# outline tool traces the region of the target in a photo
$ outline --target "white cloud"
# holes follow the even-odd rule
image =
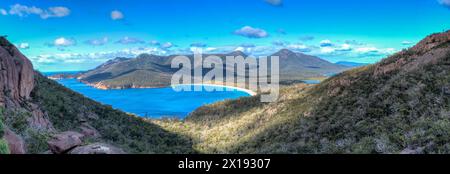
[[[335,53],[338,52],[349,52],[353,50],[352,46],[349,44],[343,44],[339,46],[332,44],[331,41],[327,40],[320,42],[320,52],[324,54],[332,54],[330,53],[337,54],[343,54],[341,53]]]
[[[363,53],[376,52],[379,50],[375,47],[361,47],[359,48],[358,49],[357,47],[356,52]]]
[[[117,10],[115,10],[111,12],[111,19],[114,20],[120,20],[124,18],[124,16],[122,12]]]
[[[70,14],[70,10],[68,8],[64,7],[50,7],[48,10],[48,11],[41,15],[41,18],[45,19],[53,17],[64,17],[69,15]]]
[[[66,7],[59,6],[55,7],[50,7],[47,9],[43,9],[33,6],[28,6],[19,4],[15,4],[10,7],[9,12],[10,15],[15,15],[21,17],[25,17],[31,15],[36,15],[40,16],[40,18],[44,19],[53,18],[57,18],[64,17],[70,15],[70,11],[71,10]],[[4,15],[5,15],[4,12],[0,12]]]
[[[246,47],[255,47],[255,45],[250,43],[244,43],[239,46]]]
[[[0,15],[8,15],[8,12],[4,9],[0,9]]]
[[[217,50],[217,48],[213,47],[208,47],[204,49],[205,51],[209,52]]]
[[[299,40],[303,41],[307,42],[305,41],[310,41],[315,39],[315,37],[313,36],[303,36],[299,38]]]
[[[305,52],[309,52],[313,50],[308,46],[303,44],[291,44],[287,46],[287,48],[292,50],[294,51]]]
[[[338,48],[335,50],[340,51],[351,51],[352,50],[352,46],[349,44],[343,44]]]
[[[28,49],[29,47],[29,43],[21,43],[17,45],[19,47],[17,48],[24,49]]]
[[[245,52],[246,50],[246,48],[242,47],[238,47],[233,51],[238,51]]]
[[[384,56],[395,53],[396,50],[393,48],[384,48],[384,49],[373,47],[359,47],[361,48],[356,48],[355,51],[358,54],[365,56]]]
[[[149,44],[154,45],[160,45],[160,42],[156,40],[153,40],[149,42],[151,43]]]
[[[345,40],[344,42],[347,44],[361,46],[365,45],[365,43],[355,40]]]
[[[141,44],[145,43],[144,41],[138,38],[135,38],[126,36],[120,39],[121,40],[116,41],[116,43],[123,44]]]
[[[323,40],[320,42],[320,46],[323,47],[329,47],[333,46],[333,43],[329,40]]]
[[[86,44],[94,46],[101,46],[107,44],[109,42],[109,38],[108,37],[105,37],[101,38],[93,39],[85,41]]]
[[[34,58],[32,58],[30,59],[34,62],[41,63],[53,63],[57,61],[52,57],[54,56],[48,55],[40,55]]]
[[[450,8],[450,0],[439,0],[439,2],[442,6],[443,5],[447,7]]]
[[[66,47],[76,45],[76,41],[77,40],[68,38],[62,37],[55,39],[51,45],[53,46],[62,47]]]
[[[278,40],[275,41],[274,42],[273,40],[272,45],[277,46],[284,46],[289,44],[289,42]]]
[[[332,53],[336,51],[334,48],[330,47],[322,47],[321,49],[320,47],[320,52],[322,53],[329,54],[327,53]]]
[[[170,48],[174,46],[171,42],[167,42],[163,44],[162,43],[161,48],[166,49]]]
[[[189,46],[194,47],[199,47],[204,48],[202,47],[207,47],[207,44],[205,43],[199,42],[195,42],[197,43],[193,43]]]
[[[282,6],[283,2],[282,0],[266,0],[264,1],[271,5],[276,6]]]
[[[141,48],[132,48],[115,51],[107,51],[87,53],[71,53],[49,54],[44,54],[34,57],[30,57],[33,63],[44,64],[76,63],[95,62],[102,63],[110,59],[118,57],[127,57],[131,58],[136,57],[141,54],[167,55],[168,53],[167,51],[162,49],[153,47],[145,48],[139,47]]]
[[[250,38],[263,38],[268,37],[268,33],[265,30],[257,28],[254,28],[250,26],[245,26],[235,31],[234,34]]]
[[[408,41],[404,41],[403,40],[402,45],[409,45],[414,44],[412,42]]]

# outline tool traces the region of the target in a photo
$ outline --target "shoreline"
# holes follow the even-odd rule
[[[213,84],[180,84],[178,85],[170,85],[170,87],[174,88],[178,86],[197,86],[214,87],[226,88],[233,89],[239,91],[244,92],[250,95],[251,96],[256,96],[257,94],[258,93],[251,90],[243,88],[232,86],[223,85]]]
[[[169,87],[173,89],[174,88],[178,86],[187,86],[185,85],[192,86],[199,86],[212,87],[227,88],[239,91],[244,92],[251,96],[256,96],[257,94],[257,92],[248,89],[232,86],[223,85],[215,84],[187,84],[171,85],[165,86],[149,87],[141,86],[137,87],[123,88],[112,88],[108,87],[100,82],[95,84],[93,83],[88,83],[78,79],[76,79],[82,83],[97,89],[104,90],[112,90],[131,89],[148,89],[163,88],[167,88]],[[59,79],[53,79],[56,80],[61,80]],[[64,79],[66,78],[62,78],[60,79]]]

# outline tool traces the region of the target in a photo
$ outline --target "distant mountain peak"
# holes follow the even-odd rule
[[[292,51],[288,49],[282,49],[280,50],[272,55],[275,55],[273,56],[288,57],[292,55],[296,55],[297,53]]]
[[[235,50],[237,51],[234,51],[226,55],[233,56],[241,56],[246,57],[247,55],[243,52],[239,50]]]

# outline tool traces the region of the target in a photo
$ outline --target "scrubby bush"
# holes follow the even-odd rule
[[[0,138],[2,138],[4,134],[4,125],[2,121],[2,117],[0,115]]]
[[[8,154],[10,153],[9,148],[7,143],[4,139],[0,139],[0,154]]]
[[[27,152],[32,154],[41,153],[47,150],[48,150],[48,146],[47,142],[50,136],[48,133],[44,132],[39,132],[30,130],[29,129],[27,133],[29,137],[26,139],[27,143]]]

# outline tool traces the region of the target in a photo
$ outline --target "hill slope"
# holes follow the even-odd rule
[[[127,59],[119,58],[111,60],[96,68],[82,74],[78,78],[84,82],[100,88],[129,88],[152,87],[161,87],[170,85],[172,74],[178,70],[171,68],[171,62],[175,56],[160,56],[143,54],[134,59]],[[350,68],[345,66],[333,64],[317,57],[305,55],[300,53],[295,53],[286,49],[284,49],[272,55],[280,57],[280,79],[281,83],[288,81],[298,81],[314,77],[322,77],[328,74],[332,74],[337,73]],[[224,61],[226,56],[242,56],[247,57],[244,53],[237,51],[227,54],[216,54]],[[228,66],[223,69],[234,74],[235,70]],[[192,63],[193,61],[193,55],[188,55]],[[208,69],[204,69],[204,74],[210,70]],[[205,58],[210,55],[204,55]]]
[[[202,107],[194,112],[183,122],[154,121],[169,130],[192,137],[195,150],[206,153],[450,153],[450,31],[429,36],[411,49],[405,50],[383,60],[379,63],[347,71],[329,79],[316,86],[300,85],[282,88],[280,100],[275,103],[263,104],[259,102],[258,97],[246,98],[235,101],[227,101]]]
[[[141,119],[103,105],[70,90],[34,71],[31,62],[13,45],[4,38],[0,36],[0,63],[2,71],[0,77],[0,152],[23,153],[39,153],[56,151],[49,146],[66,147],[63,153],[69,153],[73,146],[82,148],[73,150],[78,153],[85,153],[88,146],[80,146],[92,144],[108,143],[118,147],[129,153],[194,153],[190,139],[166,131],[158,126]],[[80,135],[82,142],[66,140]],[[8,150],[4,150],[4,137],[8,145]],[[72,136],[65,137],[68,133]],[[78,144],[70,144],[76,142]]]
[[[308,55],[291,51],[287,49],[283,49],[270,56],[278,56],[280,64],[280,80],[282,83],[288,80],[304,80],[308,78],[317,77],[323,77],[330,74],[335,74],[343,71],[344,70],[349,69],[349,67],[344,66],[331,63],[318,57]]]

